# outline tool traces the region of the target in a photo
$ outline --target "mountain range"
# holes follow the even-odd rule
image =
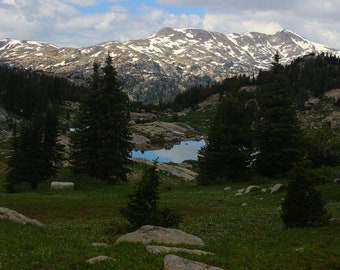
[[[104,62],[105,57],[109,54],[113,57],[115,67],[131,99],[140,101],[149,102],[172,96],[193,86],[209,84],[237,74],[255,75],[260,69],[268,69],[276,52],[280,54],[282,64],[288,64],[296,58],[311,53],[325,53],[340,56],[340,50],[330,48],[324,45],[310,41],[288,30],[284,30],[271,35],[254,32],[242,34],[225,34],[197,29],[180,29],[164,28],[148,38],[123,42],[110,41],[83,48],[60,47],[46,42],[36,41],[5,39],[0,40],[0,62],[4,64],[19,66],[58,74],[74,80],[82,81],[91,75],[94,61]]]

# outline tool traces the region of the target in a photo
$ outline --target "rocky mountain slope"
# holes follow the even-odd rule
[[[73,79],[86,79],[91,74],[93,62],[98,61],[102,62],[108,53],[113,57],[117,71],[120,75],[126,89],[134,100],[147,101],[154,101],[167,96],[172,96],[194,85],[203,84],[221,80],[226,77],[241,73],[251,74],[269,67],[274,54],[278,51],[282,57],[282,63],[286,64],[298,57],[313,52],[318,53],[322,52],[340,56],[340,50],[331,49],[326,46],[310,41],[288,30],[284,30],[272,35],[268,35],[260,33],[232,34],[228,35],[196,29],[178,29],[164,28],[157,33],[145,39],[128,41],[123,43],[110,41],[83,48],[64,48],[44,42],[30,41],[21,41],[10,39],[0,40],[0,61],[7,64],[14,65],[61,74]]]

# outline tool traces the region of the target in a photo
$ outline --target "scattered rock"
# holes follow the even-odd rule
[[[261,191],[263,193],[267,193],[268,191],[268,189],[266,188],[262,188]]]
[[[225,186],[224,191],[230,191],[231,189],[231,187],[226,187]]]
[[[8,111],[7,113],[6,109],[2,108],[0,108],[0,122],[6,122],[8,117]]]
[[[333,112],[327,117],[326,117],[325,121],[329,123],[330,123],[331,128],[336,128],[340,127],[340,112],[335,111]]]
[[[212,266],[203,263],[190,260],[179,257],[175,255],[166,255],[164,259],[164,270],[222,270],[224,269]]]
[[[334,99],[337,103],[338,100],[340,100],[340,89],[335,89],[331,90],[325,93],[324,96],[330,98]]]
[[[92,243],[91,246],[96,247],[108,247],[108,244],[104,243]]]
[[[245,195],[249,195],[254,193],[260,190],[260,187],[258,186],[251,185],[249,186],[248,186],[244,192]]]
[[[295,251],[299,253],[302,253],[306,250],[302,247],[300,247],[295,250]]]
[[[172,229],[149,225],[145,225],[136,231],[122,236],[117,239],[117,242],[121,242],[125,241],[130,242],[136,242],[149,243],[154,242],[166,244],[186,244],[191,245],[204,246],[205,244],[199,237],[189,234],[177,229]]]
[[[283,190],[283,184],[277,183],[279,184],[274,185],[271,189],[271,193],[270,191],[271,194],[277,193]]]
[[[9,219],[9,220],[23,224],[30,223],[37,226],[42,226],[44,225],[40,222],[38,220],[29,218],[15,211],[4,207],[0,207],[0,219]]]
[[[244,194],[243,193],[239,193],[239,192],[234,195],[236,196],[243,196]]]
[[[116,260],[112,258],[107,256],[101,256],[103,255],[99,256],[86,260],[86,263],[91,264],[93,264],[106,261],[112,261]]]
[[[340,178],[337,178],[333,180],[333,183],[339,183],[340,182]]]
[[[74,183],[72,182],[51,182],[50,188],[53,189],[68,189],[73,190],[74,188]]]
[[[240,189],[236,191],[239,193],[243,193],[247,190],[243,188],[244,189]]]
[[[310,108],[314,106],[320,102],[320,99],[314,97],[310,97],[304,104],[305,107]]]
[[[191,249],[181,248],[162,246],[148,245],[146,248],[148,252],[153,253],[167,253],[178,252],[182,252],[190,254],[192,254],[200,256],[210,255],[214,255],[214,254],[209,252],[195,249],[193,250]]]
[[[248,205],[247,203],[243,203],[242,206],[244,207]]]

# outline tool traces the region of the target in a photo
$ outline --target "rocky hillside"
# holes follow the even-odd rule
[[[126,89],[134,100],[149,101],[154,101],[167,96],[172,96],[192,86],[221,80],[228,76],[241,73],[251,74],[259,70],[268,68],[276,51],[280,53],[284,64],[289,63],[297,57],[313,52],[318,53],[325,52],[340,56],[340,51],[305,39],[291,31],[285,30],[272,35],[257,33],[235,34],[226,35],[219,33],[195,29],[178,29],[164,28],[157,33],[145,39],[128,41],[123,43],[111,41],[84,48],[63,48],[45,42],[29,41],[21,41],[10,39],[0,40],[0,61],[10,65],[20,65],[26,68],[36,69],[61,74],[73,79],[86,79],[91,73],[94,60],[103,61],[109,52],[114,59],[117,70],[120,75]]]

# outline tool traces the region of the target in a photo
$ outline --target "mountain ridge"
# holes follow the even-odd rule
[[[92,71],[93,61],[103,62],[108,53],[112,56],[118,73],[132,99],[148,102],[175,95],[192,86],[220,81],[227,77],[239,74],[245,74],[252,75],[260,70],[269,68],[274,54],[280,52],[282,64],[288,64],[295,59],[310,53],[328,53],[333,55],[340,56],[340,51],[306,39],[291,31],[286,29],[271,35],[255,32],[240,34],[235,33],[226,35],[222,33],[190,28],[176,29],[165,27],[147,38],[122,42],[112,41],[102,42],[91,46],[79,48],[61,47],[47,42],[9,39],[0,39],[0,61],[6,63],[49,72],[57,73],[70,78],[83,80],[89,77]]]

